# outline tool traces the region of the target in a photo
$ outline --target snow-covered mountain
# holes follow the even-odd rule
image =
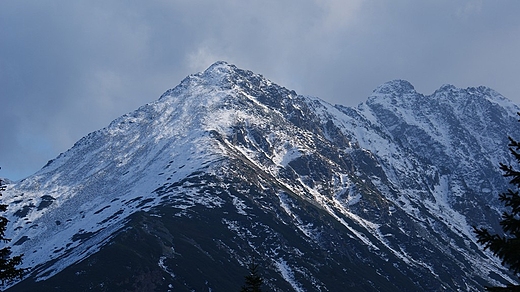
[[[9,205],[8,233],[14,254],[24,253],[24,266],[32,269],[23,281],[10,286],[11,291],[238,291],[247,272],[247,263],[254,258],[260,265],[265,289],[275,291],[474,291],[484,286],[517,281],[514,277],[477,244],[471,226],[485,226],[499,231],[500,206],[496,195],[508,187],[498,168],[498,163],[512,160],[507,150],[508,136],[520,137],[516,113],[520,108],[490,88],[484,87],[461,89],[446,84],[429,96],[417,93],[411,84],[402,80],[391,81],[378,87],[366,102],[354,108],[330,104],[318,98],[299,95],[258,75],[219,61],[205,71],[188,77],[157,100],[115,120],[107,127],[86,136],[35,174],[21,181],[10,184],[2,199]]]

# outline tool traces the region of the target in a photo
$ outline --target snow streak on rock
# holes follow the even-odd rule
[[[471,225],[484,226],[498,230],[501,208],[495,197],[507,184],[497,167],[498,163],[511,161],[507,148],[507,136],[520,137],[516,114],[520,109],[498,93],[486,87],[460,89],[446,84],[428,97],[418,93],[408,81],[396,80],[378,86],[366,102],[354,108],[330,104],[318,98],[299,95],[256,74],[219,61],[203,72],[189,76],[176,87],[165,92],[159,99],[113,121],[108,127],[89,134],[33,175],[21,181],[10,184],[3,199],[9,206],[8,234],[15,254],[24,253],[24,267],[33,267],[28,279],[45,281],[113,244],[117,237],[141,229],[159,243],[163,250],[152,263],[168,280],[165,287],[193,287],[191,276],[182,267],[189,255],[171,251],[176,244],[217,266],[225,264],[219,257],[222,253],[228,256],[226,264],[244,268],[250,255],[260,256],[265,269],[273,278],[265,283],[273,290],[315,291],[333,291],[335,287],[377,291],[384,288],[390,291],[438,290],[471,291],[488,284],[512,282],[511,275],[489,254],[481,251],[472,232]],[[216,278],[206,278],[204,289],[214,289]],[[136,224],[136,214],[147,214],[146,224]],[[202,230],[194,235],[176,224]],[[204,239],[198,235],[212,232],[214,237]]]

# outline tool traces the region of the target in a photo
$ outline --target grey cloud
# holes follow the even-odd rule
[[[105,126],[113,119],[159,97],[162,92],[176,85],[187,75],[204,69],[214,61],[223,59],[246,69],[250,69],[302,94],[318,96],[330,102],[353,106],[365,100],[376,86],[391,79],[407,79],[421,92],[429,94],[446,82],[461,87],[484,85],[491,87],[519,103],[520,21],[517,16],[520,9],[520,1],[496,1],[369,1],[365,0],[223,1],[182,0],[172,1],[1,1],[0,6],[0,125],[2,136],[0,140],[0,176],[18,179],[31,174],[87,133]]]

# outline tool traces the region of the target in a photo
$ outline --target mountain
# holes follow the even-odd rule
[[[491,89],[484,87],[461,89],[446,84],[429,96],[418,94],[409,82],[402,80],[391,81],[376,88],[367,101],[354,108],[330,104],[318,98],[299,95],[259,75],[224,62],[217,62],[203,72],[188,77],[157,100],[115,120],[107,127],[87,135],[32,176],[9,185],[3,199],[8,205],[8,233],[14,254],[24,253],[24,267],[31,268],[25,279],[5,286],[11,291],[239,291],[252,259],[259,264],[266,291],[477,291],[488,285],[515,283],[516,277],[501,266],[500,262],[478,245],[471,226],[483,226],[498,231],[501,208],[496,196],[508,187],[498,168],[499,163],[512,161],[507,148],[507,136],[520,137],[516,113],[519,107]]]

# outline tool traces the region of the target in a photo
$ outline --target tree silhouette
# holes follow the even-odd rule
[[[3,285],[6,282],[22,276],[24,272],[24,269],[16,268],[22,261],[22,255],[15,256],[11,257],[11,248],[7,245],[0,249],[0,280]],[[0,242],[3,242],[5,244],[11,240],[4,237],[8,221],[8,219],[0,215]],[[6,190],[6,186],[0,178],[0,197],[2,194],[2,192]],[[8,206],[4,204],[0,204],[0,212],[5,212]]]
[[[511,211],[504,211],[500,223],[505,235],[492,234],[485,228],[474,228],[479,244],[484,245],[484,250],[488,249],[496,256],[502,260],[502,265],[508,268],[516,274],[520,273],[520,197],[519,193],[520,185],[520,172],[510,165],[506,165],[501,163],[500,168],[503,172],[505,177],[511,178],[510,184],[514,186],[514,190],[510,188],[506,192],[499,194],[499,200]],[[520,143],[509,137],[510,142],[508,146],[511,153],[520,166]],[[489,291],[520,291],[520,285],[510,285],[506,287],[485,287]]]
[[[243,278],[245,278],[245,283],[242,287],[240,291],[243,292],[262,292],[261,287],[263,283],[263,280],[259,273],[259,265],[255,262],[254,258],[248,268],[249,270],[249,274]]]

